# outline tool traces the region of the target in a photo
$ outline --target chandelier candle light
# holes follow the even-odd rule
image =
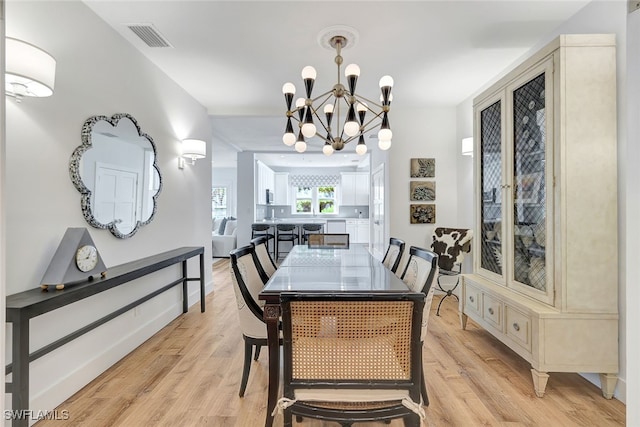
[[[312,93],[317,71],[311,66],[304,67],[302,73],[305,89],[306,98],[299,98],[293,103],[296,88],[293,83],[288,82],[284,84],[282,90],[284,94],[287,108],[287,122],[283,142],[288,146],[293,146],[297,152],[305,152],[307,147],[305,139],[317,136],[324,140],[323,153],[330,156],[334,151],[341,151],[346,144],[357,139],[356,152],[363,156],[367,151],[363,134],[379,127],[378,138],[379,149],[386,150],[391,146],[392,132],[390,128],[388,115],[392,98],[391,91],[394,80],[389,76],[381,77],[379,84],[381,90],[380,105],[356,93],[356,84],[361,71],[357,64],[350,64],[345,67],[346,87],[340,81],[341,74],[340,70],[343,62],[341,51],[348,43],[347,36],[337,34],[331,37],[328,42],[336,51],[335,63],[338,69],[338,82],[328,91],[312,99]],[[343,125],[340,124],[340,117],[341,106],[347,109],[346,119]],[[298,135],[294,134],[293,119],[298,123]],[[337,116],[335,131],[332,125],[333,116]],[[315,120],[322,126],[321,130],[316,127]],[[370,119],[366,119],[367,113],[374,114]],[[324,114],[324,122],[320,115]]]

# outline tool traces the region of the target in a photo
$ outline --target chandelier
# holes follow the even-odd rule
[[[381,92],[379,104],[356,93],[356,84],[361,71],[357,64],[350,64],[345,67],[346,86],[340,82],[342,60],[341,51],[349,42],[347,36],[339,34],[333,35],[329,34],[328,44],[336,50],[335,60],[338,70],[338,81],[331,89],[312,99],[312,93],[317,71],[311,66],[303,67],[302,74],[306,98],[299,98],[293,101],[296,89],[293,83],[288,82],[284,84],[282,90],[285,97],[287,109],[286,115],[287,121],[283,142],[288,146],[293,146],[298,153],[306,152],[307,146],[306,140],[318,135],[324,142],[323,153],[330,156],[334,151],[341,151],[348,142],[358,140],[355,151],[361,156],[367,152],[364,135],[368,132],[378,128],[378,147],[385,151],[391,147],[392,132],[390,128],[388,115],[392,98],[391,91],[394,80],[389,76],[383,76],[379,82]],[[293,120],[298,124],[298,135],[294,133]],[[341,109],[346,112],[346,118],[341,116]],[[335,127],[332,127],[332,122],[335,118]],[[341,125],[340,119],[345,120]]]

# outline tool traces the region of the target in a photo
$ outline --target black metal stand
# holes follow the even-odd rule
[[[29,402],[29,363],[52,351],[175,286],[182,283],[183,291],[183,313],[188,311],[187,281],[200,281],[201,312],[205,312],[204,261],[204,247],[183,247],[117,266],[108,269],[106,276],[60,290],[44,291],[39,288],[7,296],[6,303],[6,321],[12,324],[12,363],[5,367],[5,376],[12,372],[12,382],[5,384],[5,393],[12,393],[12,426],[28,427],[30,419]],[[29,354],[29,327],[30,319],[126,283],[169,266],[182,262],[182,276],[175,280],[107,315]],[[187,278],[187,260],[198,255],[200,264],[200,277]]]
[[[457,288],[460,280],[461,269],[462,265],[458,263],[458,271],[439,270],[439,274],[437,280],[437,289],[445,293],[445,294],[440,301],[437,308],[436,315],[439,316],[439,311],[442,304],[445,299],[450,296],[455,297],[459,302],[459,299],[457,295],[452,292]],[[450,277],[457,276],[456,281],[453,287],[449,289],[445,290],[440,283],[440,279],[442,276],[446,276]]]

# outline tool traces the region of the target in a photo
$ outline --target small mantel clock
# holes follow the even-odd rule
[[[44,290],[52,287],[63,290],[66,285],[76,284],[93,280],[94,276],[99,274],[103,277],[106,276],[106,268],[101,256],[96,247],[87,229],[82,227],[77,228],[68,228],[65,233],[45,273],[41,282],[41,286]]]

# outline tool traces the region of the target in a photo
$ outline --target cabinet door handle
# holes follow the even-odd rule
[[[488,309],[489,314],[493,315],[494,313],[493,307],[492,309],[491,307],[489,308]]]
[[[473,296],[469,296],[470,303],[471,301],[473,304],[474,300],[474,297]]]
[[[519,331],[520,329],[520,325],[519,327],[518,323],[513,323],[513,327],[515,331]]]

